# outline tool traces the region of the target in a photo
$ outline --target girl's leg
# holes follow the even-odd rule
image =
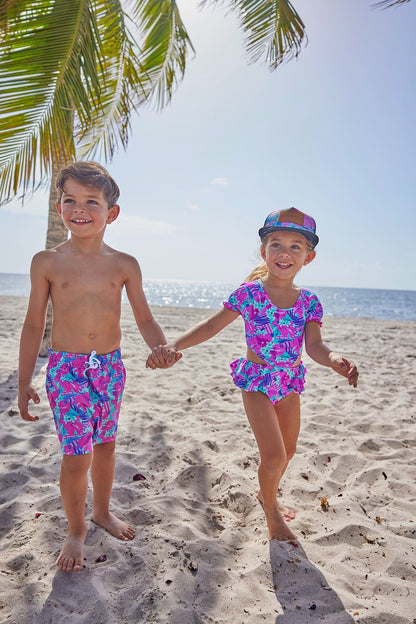
[[[279,402],[273,405],[279,422],[280,430],[281,431],[286,452],[286,463],[282,475],[283,476],[289,462],[295,454],[297,441],[300,429],[300,396],[296,393],[291,393]],[[291,509],[278,501],[278,506],[281,513],[286,520],[290,520],[295,518],[295,512]],[[258,497],[262,503],[262,496],[260,491]]]
[[[300,396],[296,393],[291,393],[279,402],[274,405],[275,411],[278,418],[279,424],[283,439],[286,451],[287,461],[284,469],[284,473],[289,462],[296,452],[296,446],[300,429]]]
[[[94,447],[91,469],[91,476],[93,487],[93,521],[103,527],[114,536],[124,541],[133,539],[135,532],[134,528],[126,523],[118,519],[115,515],[110,512],[109,508],[115,468],[115,441],[98,444]]]
[[[264,393],[258,392],[247,392],[243,390],[242,394],[246,413],[256,439],[260,454],[260,463],[258,471],[259,484],[262,496],[262,500],[271,539],[288,540],[297,539],[285,523],[279,511],[276,500],[279,482],[287,464],[287,459],[284,441],[274,406]]]
[[[87,475],[92,459],[91,454],[83,455],[64,455],[62,459],[60,478],[60,488],[63,503],[68,522],[67,536],[56,563],[59,568],[66,571],[81,571],[83,564],[83,545],[85,541],[87,529],[85,521],[85,505],[88,486],[88,479]]]

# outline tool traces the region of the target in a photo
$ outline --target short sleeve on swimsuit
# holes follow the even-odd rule
[[[246,305],[247,305],[248,301],[247,289],[245,284],[243,284],[233,292],[229,296],[228,300],[223,302],[224,307],[236,312],[240,312],[240,314]]]
[[[223,302],[223,306],[233,311],[239,311],[237,299],[234,291],[229,297],[228,300]]]
[[[322,325],[323,309],[318,297],[314,294],[306,291],[306,295],[309,300],[309,303],[306,315],[305,322],[309,322],[314,321],[319,323],[319,325]]]

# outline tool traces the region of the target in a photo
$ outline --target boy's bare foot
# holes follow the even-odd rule
[[[295,519],[296,515],[295,511],[282,503],[278,501],[277,500],[277,505],[280,512],[280,513],[285,521],[290,521],[294,519]],[[257,495],[257,498],[259,502],[262,506],[263,508],[263,502],[260,491],[259,491]]]
[[[86,528],[75,532],[69,532],[56,562],[57,567],[64,571],[70,571],[79,572],[83,566],[83,547],[86,535]]]
[[[110,511],[107,515],[103,516],[94,516],[92,519],[95,523],[107,530],[110,534],[119,539],[123,541],[127,541],[133,539],[135,535],[135,529],[130,525],[123,521],[119,519],[113,514]]]
[[[296,541],[296,537],[293,533],[288,527],[284,521],[276,505],[269,513],[265,513],[268,526],[270,539],[275,539],[281,541]]]

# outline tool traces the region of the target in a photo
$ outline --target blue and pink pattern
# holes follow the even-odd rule
[[[112,441],[116,438],[119,414],[126,375],[121,356],[120,349],[105,355],[94,355],[95,367],[90,366],[91,356],[82,354],[54,351],[50,349],[46,378],[46,388],[63,454],[70,455],[78,455],[92,452],[94,445]]]
[[[301,393],[304,388],[305,367],[301,362],[295,366],[302,352],[304,337],[304,330],[306,323],[313,321],[321,324],[323,313],[322,307],[316,295],[302,288],[295,305],[288,309],[281,309],[272,303],[260,279],[255,281],[243,284],[230,295],[224,306],[234,311],[238,311],[244,319],[247,346],[268,365],[259,365],[242,358],[231,363],[232,375],[235,385],[248,391],[261,391],[267,394],[274,403],[291,392]]]

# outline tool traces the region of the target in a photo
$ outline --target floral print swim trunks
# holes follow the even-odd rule
[[[89,355],[55,351],[49,348],[49,358],[46,377],[46,389],[62,451],[66,455],[82,455],[92,452],[95,445],[115,440],[117,431],[121,402],[126,376],[120,350],[103,355],[97,355],[94,351]]]

